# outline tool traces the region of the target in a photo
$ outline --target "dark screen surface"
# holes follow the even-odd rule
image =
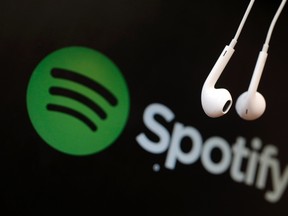
[[[264,72],[258,89],[266,99],[267,107],[262,117],[254,121],[245,121],[238,116],[234,108],[238,95],[247,90],[259,52],[263,46],[269,26],[281,1],[277,0],[256,1],[235,48],[235,52],[216,85],[228,89],[233,97],[232,109],[224,116],[216,119],[208,117],[202,110],[200,97],[203,84],[224,46],[230,43],[244,14],[249,1],[189,1],[133,0],[31,1],[2,1],[0,10],[1,86],[1,176],[1,206],[11,212],[38,213],[62,211],[67,212],[86,211],[96,215],[120,214],[143,215],[287,215],[288,183],[287,98],[287,78],[288,64],[286,51],[288,47],[287,5],[279,19],[273,33]],[[27,91],[31,76],[37,65],[49,54],[59,49],[72,46],[80,46],[96,50],[111,59],[120,70],[128,86],[130,103],[127,121],[121,133],[110,146],[96,153],[82,156],[77,156],[61,152],[47,144],[32,124],[27,110]],[[151,145],[139,142],[141,135],[149,140]],[[145,113],[151,117],[150,122],[145,121]],[[85,137],[78,142],[86,142]],[[118,126],[111,125],[111,130]]]

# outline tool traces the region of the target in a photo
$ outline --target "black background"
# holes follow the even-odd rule
[[[188,0],[80,0],[48,0],[6,0],[1,2],[0,12],[1,104],[1,148],[0,153],[2,209],[26,213],[65,212],[88,211],[94,215],[120,214],[143,215],[202,215],[206,214],[237,215],[287,215],[288,191],[284,192],[281,200],[275,204],[268,203],[264,198],[264,190],[259,190],[233,181],[228,172],[222,175],[215,176],[207,172],[199,161],[191,165],[176,164],[176,170],[166,170],[163,165],[166,153],[157,156],[147,152],[139,146],[135,139],[138,134],[146,130],[142,118],[145,108],[152,103],[163,103],[175,113],[176,119],[172,124],[167,125],[170,129],[176,121],[197,128],[205,140],[213,136],[222,136],[232,145],[238,136],[244,136],[248,142],[254,137],[260,137],[264,145],[273,144],[279,149],[278,157],[283,171],[288,163],[287,120],[288,99],[287,92],[287,81],[288,61],[286,51],[288,47],[288,6],[284,9],[272,35],[268,58],[259,89],[266,99],[267,105],[266,111],[260,119],[250,122],[242,120],[237,114],[234,107],[222,118],[212,119],[206,116],[201,107],[200,96],[203,83],[225,45],[230,43],[244,14],[249,1],[209,0],[194,1]],[[84,157],[75,157],[58,152],[47,145],[37,134],[33,128],[28,117],[26,107],[26,92],[29,79],[35,67],[46,55],[60,48],[74,45],[87,46],[103,53],[113,60],[121,70],[128,84],[131,98],[131,111],[126,128],[118,140],[109,148],[97,154]],[[258,54],[262,47],[271,21],[281,1],[277,0],[256,1],[238,42],[233,56],[216,86],[228,88],[235,101],[242,92],[247,90]],[[152,168],[155,163],[161,166],[160,172],[154,172]]]

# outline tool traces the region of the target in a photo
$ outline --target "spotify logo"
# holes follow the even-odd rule
[[[88,48],[80,47],[68,47],[56,51],[45,57],[37,66],[33,72],[28,85],[27,94],[27,107],[29,116],[33,126],[42,139],[52,147],[63,153],[82,156],[96,153],[108,147],[119,137],[125,126],[128,118],[130,105],[128,88],[122,74],[114,63],[108,58],[97,51]]]

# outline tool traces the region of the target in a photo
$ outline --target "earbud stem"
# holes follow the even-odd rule
[[[268,53],[262,50],[263,51],[260,51],[257,61],[252,77],[251,82],[250,82],[248,91],[249,95],[255,94],[258,88],[259,83],[264,69],[265,64],[267,59]]]
[[[234,52],[234,48],[232,48],[229,44],[229,46],[227,45],[222,52],[217,61],[212,69],[205,82],[204,85],[212,86],[214,87],[216,83],[223,71],[225,67],[229,61],[232,56]]]

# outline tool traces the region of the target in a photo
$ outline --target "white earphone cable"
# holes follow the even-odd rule
[[[240,24],[234,37],[230,44],[230,45],[233,49],[236,44],[242,30],[247,19],[250,12],[255,1],[256,0],[251,0],[242,19]]]
[[[265,43],[263,47],[263,51],[267,52],[268,50],[269,45],[271,38],[273,30],[278,19],[286,3],[286,0],[282,0],[282,1],[272,21],[269,28],[266,38]]]

